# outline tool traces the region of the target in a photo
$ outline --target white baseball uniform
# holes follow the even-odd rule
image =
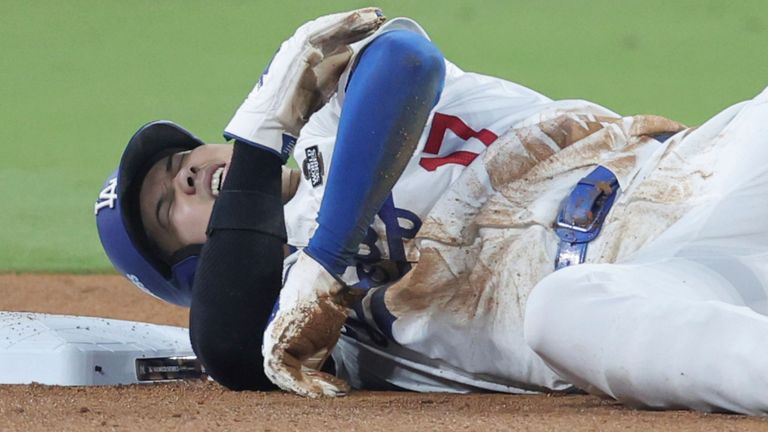
[[[525,332],[528,342],[558,373],[581,388],[611,396],[630,405],[659,408],[689,408],[759,414],[768,413],[768,398],[764,390],[768,380],[768,348],[764,342],[768,336],[768,164],[768,89],[752,100],[730,107],[690,133],[682,134],[671,140],[658,163],[651,164],[635,186],[628,189],[610,217],[599,241],[607,251],[619,249],[613,260],[593,259],[591,263],[561,270],[543,279],[535,288],[528,302]]]
[[[768,397],[760,398],[760,366],[765,348],[757,346],[768,325],[768,275],[759,262],[768,247],[768,231],[760,227],[768,208],[759,190],[768,179],[762,153],[768,152],[766,94],[728,109],[696,130],[686,129],[665,141],[654,137],[684,128],[664,118],[645,116],[623,118],[605,108],[583,101],[553,101],[529,89],[495,78],[464,72],[448,62],[444,90],[424,129],[416,153],[392,192],[389,211],[379,213],[360,252],[366,264],[344,274],[348,282],[371,288],[360,306],[355,308],[333,353],[338,375],[357,387],[462,392],[484,389],[517,393],[544,390],[568,391],[573,385],[641,406],[725,409],[743,412],[768,412]],[[578,181],[600,164],[617,176],[621,190],[598,238],[589,244],[585,263],[554,272],[558,241],[552,227],[559,205]],[[313,232],[331,157],[344,95],[342,90],[302,128],[294,155],[305,174],[295,197],[284,207],[289,245],[305,247]],[[415,266],[398,281],[376,280],[369,268],[402,255]],[[398,19],[376,33],[396,27],[423,32],[414,22]]]

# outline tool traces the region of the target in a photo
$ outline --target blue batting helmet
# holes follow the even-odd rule
[[[154,163],[171,153],[190,150],[205,143],[180,126],[170,121],[155,121],[142,126],[128,142],[116,171],[108,177],[98,197],[94,208],[99,236],[103,247],[114,267],[140,289],[165,301],[182,306],[189,306],[191,299],[191,291],[200,245],[179,252],[168,262],[160,257],[147,237],[141,220],[139,208],[139,193],[143,179]]]

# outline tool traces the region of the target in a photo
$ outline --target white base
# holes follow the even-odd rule
[[[164,357],[193,356],[187,329],[183,328],[128,321],[79,316],[72,316],[19,312],[0,312],[0,384],[25,384],[34,383],[71,386],[106,385],[139,383],[136,359]]]

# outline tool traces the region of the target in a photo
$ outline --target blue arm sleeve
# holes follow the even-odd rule
[[[368,227],[402,173],[415,150],[431,110],[439,98],[445,78],[445,64],[442,54],[429,40],[413,32],[398,30],[383,34],[369,44],[360,56],[349,82],[339,124],[333,158],[323,199],[318,216],[318,227],[305,251],[333,274],[340,274],[352,263]]]

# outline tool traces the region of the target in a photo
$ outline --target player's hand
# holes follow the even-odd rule
[[[336,343],[347,316],[345,308],[347,289],[312,258],[301,251],[297,262],[291,267],[288,279],[280,294],[278,310],[265,331],[262,349],[265,373],[274,384],[285,390],[309,397],[332,396],[342,396],[350,390],[348,384],[342,380],[319,370]]]
[[[311,115],[323,106],[335,91],[341,74],[347,66],[352,54],[349,45],[368,36],[381,26],[385,19],[380,9],[371,7],[353,11],[325,16],[309,22],[299,27],[293,36],[282,44],[258,82],[225,129],[225,136],[267,148],[279,154],[285,162],[288,158],[299,132]]]

